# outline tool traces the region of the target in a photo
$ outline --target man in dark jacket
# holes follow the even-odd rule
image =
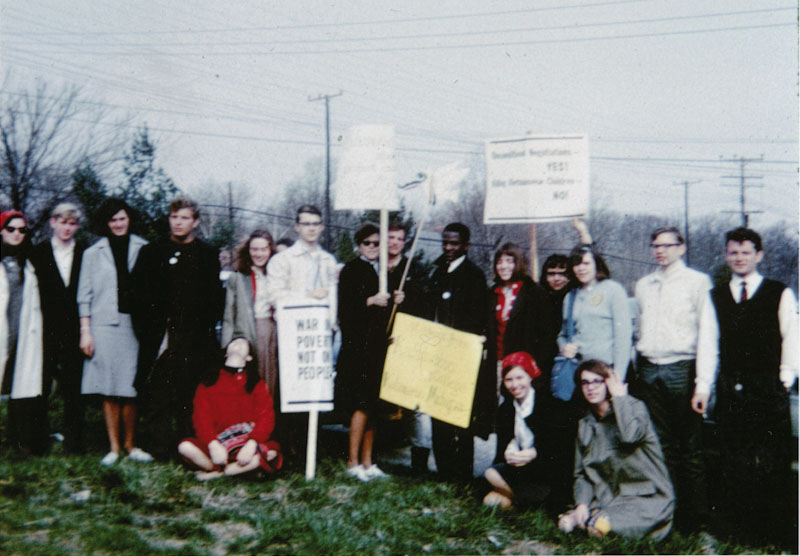
[[[214,362],[219,348],[215,335],[215,327],[222,314],[224,298],[219,276],[220,268],[217,249],[196,238],[195,231],[200,222],[198,205],[188,197],[178,197],[169,204],[170,239],[164,242],[148,244],[142,248],[133,276],[134,286],[143,305],[134,315],[134,323],[140,342],[140,363],[136,389],[144,392],[145,417],[152,445],[151,453],[162,459],[173,455],[181,438],[192,435],[192,401],[195,390],[208,366]]]
[[[442,234],[443,255],[435,261],[435,268],[428,283],[427,296],[429,308],[428,319],[465,332],[483,335],[486,329],[487,291],[484,273],[467,256],[471,231],[462,223],[451,223],[446,226]],[[493,417],[493,410],[495,406],[495,380],[484,361],[479,374],[472,414],[472,427],[465,429],[434,419],[433,424],[433,450],[438,470],[443,476],[465,481],[472,479],[474,454],[473,433],[488,437]]]
[[[54,379],[57,383],[57,391],[64,404],[63,422],[64,448],[68,453],[79,453],[83,451],[83,433],[84,407],[81,395],[83,356],[79,348],[80,330],[76,297],[78,282],[84,247],[75,241],[74,236],[80,226],[81,210],[73,203],[61,203],[53,209],[49,223],[52,230],[52,238],[35,246],[31,259],[35,267],[39,285],[43,321],[44,395],[48,395]]]

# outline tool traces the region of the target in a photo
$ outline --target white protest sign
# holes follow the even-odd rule
[[[278,303],[276,315],[279,361],[281,408],[282,413],[313,411],[329,411],[333,409],[334,375],[332,356],[332,333],[328,303],[305,298],[284,300]]]
[[[339,158],[335,191],[334,210],[371,210],[376,209],[399,210],[394,153],[395,143],[394,127],[390,125],[359,125],[349,128],[344,137],[344,150]]]
[[[533,223],[569,219],[587,214],[589,207],[589,159],[588,136],[584,134],[529,136],[519,138],[486,140],[485,150],[486,154],[487,182],[484,216],[484,224]]]

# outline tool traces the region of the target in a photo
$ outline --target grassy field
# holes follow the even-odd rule
[[[339,455],[341,438],[322,437],[322,452],[315,481],[305,481],[300,466],[289,466],[275,476],[241,480],[225,478],[206,483],[197,482],[192,474],[176,463],[137,464],[123,459],[113,468],[101,468],[98,462],[103,453],[101,429],[94,430],[94,451],[84,456],[65,456],[56,444],[48,457],[20,459],[8,455],[7,447],[0,448],[0,554],[216,554],[293,553],[443,554],[662,553],[776,553],[776,547],[755,548],[709,541],[695,535],[688,537],[675,533],[662,543],[611,538],[597,541],[580,534],[568,536],[558,531],[553,520],[542,511],[507,513],[484,509],[473,490],[429,478],[425,480],[409,477],[407,467],[383,464],[393,477],[364,485],[344,475],[344,461]]]

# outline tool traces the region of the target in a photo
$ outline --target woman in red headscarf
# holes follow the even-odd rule
[[[547,501],[552,491],[552,468],[554,462],[550,454],[551,450],[548,429],[542,422],[544,400],[539,400],[533,385],[536,378],[541,375],[541,371],[533,358],[527,352],[513,352],[502,360],[502,392],[505,398],[498,411],[497,418],[497,450],[495,463],[483,474],[493,489],[483,499],[485,505],[506,508],[537,505]]]

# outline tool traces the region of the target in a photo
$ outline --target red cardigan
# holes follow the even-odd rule
[[[196,434],[199,440],[206,445],[216,438],[218,434],[231,425],[246,422],[254,422],[254,427],[247,439],[255,439],[260,445],[268,440],[274,428],[275,420],[272,397],[263,380],[259,381],[251,393],[245,392],[246,376],[244,372],[236,374],[221,369],[217,382],[211,386],[201,385],[197,388],[194,400],[193,419]]]

